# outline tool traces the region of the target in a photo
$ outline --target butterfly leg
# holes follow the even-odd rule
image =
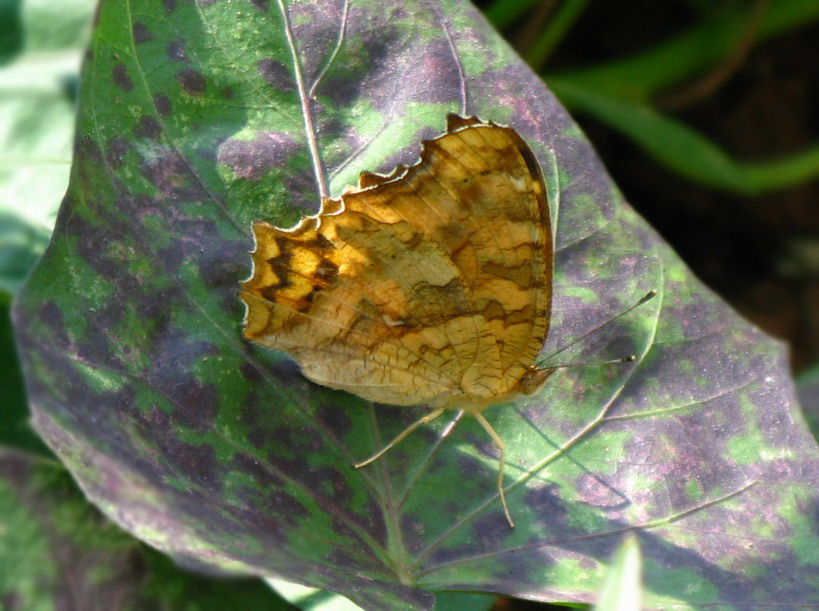
[[[497,433],[492,427],[488,421],[484,418],[480,412],[476,411],[472,414],[490,436],[499,450],[499,464],[497,485],[505,516],[510,526],[514,529],[514,523],[511,517],[506,500],[503,485],[503,481],[505,462],[505,444]]]
[[[373,462],[385,454],[389,450],[397,445],[418,428],[424,424],[428,423],[440,416],[444,412],[444,408],[437,408],[424,416],[412,424],[403,431],[389,443],[374,455],[364,461],[354,465],[356,469],[363,467]]]

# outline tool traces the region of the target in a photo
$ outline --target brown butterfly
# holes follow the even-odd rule
[[[447,409],[460,410],[478,420],[500,450],[498,488],[506,519],[513,525],[503,490],[505,444],[482,414],[486,407],[537,391],[555,369],[535,365],[549,329],[552,296],[553,250],[548,201],[543,177],[532,150],[512,128],[450,114],[446,134],[424,142],[419,163],[408,168],[400,166],[388,176],[361,173],[358,187],[332,199],[325,199],[318,215],[305,217],[294,228],[282,229],[260,221],[254,223],[253,277],[243,283],[241,296],[247,307],[243,337],[289,354],[298,362],[304,375],[318,384],[347,391],[371,401],[396,405],[428,405],[432,410],[369,459],[355,465],[359,468],[377,459],[420,426],[435,419]]]

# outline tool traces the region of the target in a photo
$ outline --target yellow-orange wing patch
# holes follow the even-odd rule
[[[420,162],[409,168],[398,168],[389,177],[363,173],[358,188],[324,201],[321,212],[286,231],[263,222],[254,223],[253,277],[243,284],[241,296],[247,306],[244,335],[257,343],[289,353],[300,364],[303,374],[317,383],[349,391],[373,401],[399,405],[425,404],[476,411],[522,392],[531,392],[549,373],[533,367],[549,328],[553,252],[545,187],[533,152],[513,129],[450,115],[447,134],[424,143]]]

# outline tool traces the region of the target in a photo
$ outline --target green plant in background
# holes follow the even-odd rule
[[[87,43],[89,24],[94,2],[86,0],[58,3],[30,0],[26,2],[4,2],[0,7],[0,39],[5,44],[0,50],[0,343],[0,382],[3,388],[3,417],[0,421],[0,442],[30,450],[47,452],[43,444],[27,427],[27,409],[9,315],[10,302],[45,247],[55,221],[58,208],[68,183],[75,118],[75,94],[82,54]]]
[[[796,0],[714,3],[693,3],[701,8],[703,16],[700,24],[642,53],[600,65],[586,66],[560,73],[550,73],[548,62],[550,55],[589,3],[582,1],[554,3],[555,11],[543,29],[523,54],[532,67],[541,74],[551,90],[570,111],[590,114],[633,140],[660,163],[691,180],[712,187],[744,194],[753,194],[790,187],[819,177],[819,144],[787,158],[763,163],[748,163],[735,159],[707,137],[674,118],[669,111],[682,96],[664,97],[664,93],[686,85],[692,78],[697,80],[697,87],[684,90],[689,95],[708,94],[731,69],[740,62],[752,45],[807,25],[819,18],[819,3]],[[499,29],[509,26],[536,2],[511,2],[500,0],[486,9],[486,14]]]
[[[9,112],[0,115],[5,143],[4,151],[11,153],[0,159],[0,209],[0,274],[1,286],[6,303],[17,290],[29,267],[41,252],[53,221],[56,206],[66,186],[71,137],[74,69],[83,47],[85,25],[92,7],[90,2],[63,3],[59,6],[44,1],[23,3],[20,13],[21,30],[28,35],[16,37],[23,42],[17,54],[12,49],[6,57],[9,62],[0,75],[0,90],[9,92],[0,97],[0,104],[7,103]],[[639,141],[668,165],[693,179],[723,188],[746,192],[780,187],[815,175],[817,166],[816,153],[807,153],[772,166],[745,166],[732,160],[705,139],[655,109],[650,102],[656,94],[713,65],[717,64],[735,48],[736,42],[747,30],[747,19],[730,19],[725,16],[722,22],[706,22],[700,28],[640,57],[616,62],[610,65],[550,76],[546,72],[546,79],[552,89],[570,109],[591,113]],[[548,26],[527,54],[527,59],[535,68],[547,67],[547,58],[585,6],[585,2],[563,2]],[[33,502],[33,490],[26,489],[24,478],[20,484],[19,469],[7,471],[0,497],[5,516],[12,515],[18,516],[34,507],[46,506],[46,517],[58,510],[63,496],[46,496],[47,502]],[[785,31],[817,16],[819,10],[806,8],[810,3],[784,1],[773,4],[756,26],[759,38]],[[18,389],[18,396],[11,397],[10,405],[16,406],[17,416],[3,421],[2,441],[9,446],[36,449],[39,443],[21,424],[22,393]],[[501,28],[535,6],[534,2],[497,2],[487,10],[487,15]],[[618,582],[622,591],[634,585],[634,548],[630,551],[623,551],[617,563],[630,576]],[[255,608],[282,608],[284,603],[270,593],[253,591]],[[572,181],[572,170],[578,170],[570,165],[552,173],[550,188],[563,189],[563,181]],[[214,282],[210,277],[201,278],[191,269],[182,269],[177,279],[192,288],[200,282]],[[110,575],[88,582],[88,591],[93,592],[95,586],[110,584],[112,580],[133,581],[133,576],[126,573]],[[227,160],[236,172],[252,172],[253,164],[242,166],[243,149],[236,143],[233,161]],[[107,72],[89,81],[89,90],[93,87],[109,95],[118,90],[105,83]],[[63,240],[59,257],[78,265],[80,261],[71,251],[71,237]],[[37,495],[51,489],[65,491],[69,485],[62,479],[52,488],[49,478],[38,478],[49,485],[38,484]],[[11,364],[14,355],[9,332],[0,336],[1,348]],[[358,109],[356,114],[342,118],[360,130],[372,132],[371,127],[353,117],[367,115]],[[107,35],[112,37],[121,36],[114,26],[120,20],[103,16],[101,27],[111,28]],[[170,45],[179,40],[179,30],[160,33],[150,32]],[[592,510],[572,513],[573,522],[599,520]],[[754,458],[746,455],[750,447],[735,443],[732,451],[754,466]],[[94,378],[93,392],[101,391],[99,384],[109,384],[104,371],[97,371],[89,379]],[[93,224],[103,218],[108,227],[118,227],[108,216],[112,209],[100,209],[101,217],[88,216]],[[180,600],[195,601],[203,608],[208,608],[195,596],[189,594],[181,598],[165,597],[167,604],[178,605]],[[610,579],[605,591],[606,601],[617,600],[617,588]],[[597,461],[606,455],[601,450],[576,448],[582,460],[584,450]],[[450,585],[443,573],[436,579],[434,573],[429,581],[432,588]],[[134,541],[123,535],[113,547],[139,547]],[[695,571],[676,575],[666,574],[668,578],[682,581],[695,579]],[[25,469],[44,469],[37,459],[24,458]],[[274,85],[281,76],[275,65],[265,74]],[[148,234],[153,246],[163,248],[165,236]],[[190,102],[184,93],[170,96],[170,101],[183,105]],[[807,564],[817,561],[807,550],[795,550]],[[42,289],[35,300],[29,297],[28,304],[42,303],[50,298]],[[253,142],[257,132],[251,131],[236,138],[238,142]],[[746,413],[752,413],[753,394],[743,395]],[[564,584],[572,584],[573,575],[551,574],[551,578],[562,579]],[[466,63],[478,61],[481,55],[465,53],[461,59]],[[89,288],[95,284],[94,275],[86,270],[82,272]],[[238,53],[239,48],[217,36],[223,46],[221,50],[232,49]],[[101,102],[96,110],[117,113],[116,109]],[[106,61],[122,52],[108,49],[101,61]],[[198,444],[196,437],[184,432],[185,444]],[[287,63],[287,54],[283,48],[277,59],[281,66]],[[310,171],[309,167],[291,166],[291,174]],[[52,276],[50,286],[65,289],[58,277]],[[4,455],[5,464],[22,460],[16,455]],[[500,536],[494,528],[486,527],[484,536]],[[98,489],[95,496],[111,512],[113,506],[100,497]],[[53,589],[44,593],[42,604],[47,608],[47,597],[56,593]],[[199,156],[193,155],[186,158],[195,166],[201,162]],[[481,598],[472,598],[468,608],[478,608]],[[397,134],[409,143],[410,138],[408,129]],[[580,592],[594,591],[594,584],[579,587]],[[49,66],[42,74],[31,68],[36,65]],[[419,105],[418,116],[427,116],[428,108]],[[21,387],[15,373],[9,376],[9,382]],[[94,486],[99,485],[95,475],[85,472],[84,477],[90,477]],[[765,351],[748,347],[749,351],[757,350],[755,358],[763,358]],[[657,570],[656,560],[648,558],[649,569]],[[199,54],[195,61],[207,63],[211,59]],[[94,536],[90,535],[82,544],[95,545]],[[49,567],[47,552],[39,562],[43,566]],[[219,240],[222,229],[215,234],[208,234],[210,240]],[[668,264],[675,274],[683,275],[682,269]],[[238,95],[246,104],[246,91],[239,89]],[[191,30],[185,29],[190,44],[195,36]],[[137,39],[146,33],[136,29],[131,29]],[[787,519],[798,525],[798,517],[788,514]],[[151,122],[142,122],[142,126],[150,134]],[[258,210],[248,212],[249,218],[263,214]],[[66,568],[55,564],[48,570],[60,571]],[[83,504],[75,496],[71,501],[75,507]],[[675,520],[686,517],[682,515],[668,520],[669,529]],[[0,540],[0,554],[8,553],[10,547],[3,548]],[[295,23],[296,30],[308,21],[303,15],[304,21]],[[693,489],[686,492],[694,496],[703,492]],[[227,447],[216,443],[220,453],[225,452]],[[264,162],[263,158],[250,157],[249,161]],[[571,292],[573,284],[567,281],[565,289]],[[457,581],[466,577],[456,574],[451,578]],[[239,189],[247,187],[238,180],[235,184]],[[324,152],[330,157],[335,153],[331,148]],[[677,66],[677,71],[668,71],[668,65]],[[205,368],[207,359],[195,366]],[[157,573],[159,581],[167,566]],[[88,210],[80,210],[79,216],[88,215]],[[55,468],[53,463],[47,463],[46,470]],[[147,267],[141,267],[141,273],[150,273]],[[138,13],[130,17],[140,23]],[[43,286],[43,271],[39,279],[39,286]],[[718,41],[714,44],[705,45],[702,41]],[[305,189],[304,185],[295,184],[295,189]],[[127,256],[128,266],[136,261]],[[165,176],[172,180],[179,180],[179,176]],[[174,477],[188,477],[177,471]],[[452,5],[446,4],[446,10],[455,10]],[[254,587],[241,584],[240,590]],[[314,461],[311,469],[322,466]],[[77,547],[77,540],[71,540],[71,546]],[[264,108],[262,104],[245,108]],[[104,260],[89,258],[96,264]],[[15,528],[15,532],[25,532],[24,528]],[[392,152],[393,143],[384,152]],[[288,210],[279,210],[279,214],[288,214]],[[719,316],[713,311],[709,311],[709,316]],[[203,54],[208,50],[200,47],[199,52]],[[232,90],[229,100],[238,93]],[[156,563],[144,561],[152,568]],[[121,87],[118,95],[126,96]],[[124,128],[125,119],[117,128]],[[576,575],[583,575],[578,566]],[[298,604],[308,607],[309,601]],[[562,505],[553,509],[566,510]],[[19,549],[20,542],[15,540],[15,546]],[[59,11],[58,17],[49,11]],[[649,267],[645,273],[655,273]],[[664,324],[676,324],[673,319]],[[174,549],[184,551],[184,545]],[[143,579],[145,573],[139,573],[139,579]],[[3,584],[6,588],[18,584]],[[34,596],[27,590],[24,596]],[[458,608],[457,598],[452,607]],[[521,535],[519,529],[512,537]],[[196,83],[188,79],[188,86]],[[7,521],[11,525],[23,523]],[[53,582],[59,587],[60,579]],[[367,121],[376,120],[371,115]],[[135,112],[133,105],[128,112]],[[788,170],[777,173],[772,170]]]

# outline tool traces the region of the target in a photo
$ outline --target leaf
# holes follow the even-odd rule
[[[87,29],[79,26],[88,23],[95,2],[88,0],[72,0],[56,3],[45,0],[28,0],[20,10],[19,20],[25,44],[13,63],[0,68],[0,212],[4,218],[12,213],[35,232],[50,232],[58,206],[67,186],[75,119],[73,96]]]
[[[343,596],[325,591],[298,585],[291,582],[275,579],[267,579],[268,583],[282,596],[303,611],[354,611],[362,609]],[[466,609],[473,611],[488,611],[494,606],[495,600],[494,596],[465,593],[449,592],[436,595],[435,611],[459,611]]]
[[[362,608],[340,595],[303,586],[282,580],[274,579],[268,579],[268,584],[281,596],[303,611],[358,611]]]
[[[22,0],[7,0],[0,5],[0,65],[7,63],[20,52],[23,44],[23,30],[20,21],[20,12]]]
[[[8,214],[0,211],[0,302],[10,303],[11,296],[17,293],[37,259],[43,252],[48,241],[48,233],[42,229],[38,229],[27,223],[14,214]]]
[[[550,88],[570,111],[588,113],[631,139],[661,164],[684,177],[714,188],[747,195],[793,187],[819,176],[819,146],[814,144],[783,158],[754,163],[734,159],[714,142],[679,121],[652,108],[652,98],[728,58],[734,52],[754,11],[747,6],[738,4],[732,8],[725,6],[709,7],[712,16],[677,36],[641,53],[591,66],[544,76]],[[815,21],[819,15],[819,5],[792,0],[783,0],[766,7],[759,20],[756,40],[760,42]],[[577,10],[583,3],[568,3],[566,9]],[[535,55],[530,54],[530,64],[538,65]]]
[[[647,50],[593,66],[585,65],[575,70],[545,75],[546,83],[558,82],[614,99],[644,104],[658,94],[693,78],[698,74],[724,62],[735,52],[746,28],[752,5],[738,3],[734,5],[712,5],[703,13],[712,15],[697,24]],[[809,25],[819,19],[819,5],[798,0],[779,0],[766,6],[754,40],[760,43],[803,26]]]
[[[46,0],[29,0],[24,4],[7,2],[0,9],[0,60],[4,64],[0,69],[0,373],[0,385],[3,389],[3,416],[0,420],[0,444],[45,454],[50,453],[28,425],[28,409],[9,316],[9,303],[46,246],[59,204],[67,186],[75,119],[71,84],[77,82],[82,49],[86,43],[88,24],[94,4],[93,0],[73,0],[57,3]]]
[[[699,283],[654,232],[624,203],[580,132],[543,86],[466,2],[252,2],[237,11],[224,2],[103,2],[84,72],[75,165],[53,240],[15,305],[17,328],[36,427],[106,514],[145,541],[180,558],[336,591],[364,608],[432,607],[434,591],[496,592],[539,600],[590,601],[624,530],[636,532],[645,559],[646,606],[700,607],[706,604],[816,603],[817,528],[808,517],[817,492],[816,443],[788,416],[793,393],[783,347],[743,321]],[[509,447],[506,487],[517,528],[508,528],[496,496],[496,450],[476,422],[425,427],[369,468],[351,467],[419,415],[417,411],[377,405],[308,383],[285,355],[247,345],[240,338],[242,310],[235,292],[249,273],[250,222],[260,217],[283,227],[318,209],[320,192],[337,194],[363,170],[385,171],[418,158],[420,139],[439,134],[449,110],[513,125],[534,149],[547,177],[557,243],[554,313],[545,355],[599,329],[550,362],[595,362],[635,353],[636,363],[558,370],[541,394],[485,413]],[[653,288],[659,297],[601,328]]]
[[[258,581],[205,578],[182,571],[161,554],[148,548],[114,526],[90,506],[62,467],[52,461],[0,448],[0,567],[0,598],[7,609],[36,609],[59,608],[84,609],[183,609],[187,610],[250,609],[281,610],[294,609]]]
[[[29,417],[21,369],[15,346],[8,304],[0,304],[0,387],[3,391],[2,408],[2,417],[0,417],[0,447],[8,446],[50,456],[50,452],[42,441],[29,426]],[[0,521],[4,518],[0,512]]]
[[[617,550],[611,565],[606,575],[597,603],[594,607],[595,611],[639,611],[643,608],[641,604],[641,581],[642,565],[639,545],[635,536],[631,535],[625,539]]]
[[[800,374],[797,380],[797,391],[802,410],[802,414],[795,418],[803,417],[806,421],[808,427],[812,432],[815,438],[819,438],[819,364],[815,364]]]
[[[780,160],[757,163],[744,163],[733,159],[713,142],[690,127],[643,104],[607,97],[565,81],[550,81],[551,89],[563,103],[576,110],[588,112],[630,138],[659,162],[678,174],[711,187],[748,195],[794,186],[819,176],[819,146],[812,146]]]
[[[757,185],[752,182],[746,167],[730,158],[728,154],[692,128],[643,104],[635,104],[599,95],[592,91],[574,87],[569,84],[557,82],[549,84],[561,101],[576,108],[590,112],[596,117],[629,137],[659,162],[680,175],[715,188],[747,194],[755,193]]]

